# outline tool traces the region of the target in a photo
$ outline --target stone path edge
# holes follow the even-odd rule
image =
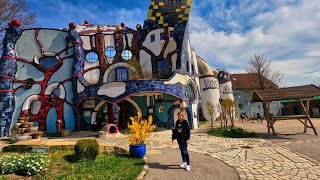
[[[143,168],[143,171],[137,176],[136,180],[142,180],[147,173],[149,169],[149,161],[147,157],[146,156],[142,159],[144,160],[144,164],[145,164]]]
[[[297,154],[297,155],[302,157],[303,158],[304,158],[309,161],[319,166],[320,166],[320,161],[319,161],[308,156],[299,152],[294,151],[291,149],[285,146],[280,146],[282,145],[278,146],[281,147],[285,149],[289,150],[294,153]]]

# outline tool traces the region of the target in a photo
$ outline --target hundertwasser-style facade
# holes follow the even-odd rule
[[[191,45],[188,23],[192,0],[152,0],[147,17],[143,25],[137,24],[134,30],[128,27],[122,22],[120,26],[91,24],[86,21],[82,24],[77,25],[70,23],[69,28],[61,29],[49,29],[43,28],[21,29],[14,21],[7,30],[4,40],[4,49],[0,64],[0,108],[1,136],[10,136],[10,130],[16,122],[18,117],[27,114],[31,116],[42,132],[57,133],[58,128],[74,131],[81,130],[89,130],[94,124],[100,128],[107,124],[115,124],[121,128],[125,128],[130,117],[140,111],[145,117],[152,114],[155,124],[160,127],[171,128],[177,119],[177,113],[183,111],[192,128],[198,128],[198,113],[201,106],[204,118],[210,120],[211,116],[208,112],[207,101],[214,105],[216,113],[215,117],[219,117],[219,99],[228,97],[233,99],[231,84],[229,74],[225,71],[212,70],[205,61],[196,54]]]

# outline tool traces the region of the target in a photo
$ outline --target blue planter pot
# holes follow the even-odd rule
[[[130,156],[130,157],[135,158],[143,158],[145,156],[146,152],[146,144],[141,144],[143,145],[130,145],[130,150],[129,148]]]

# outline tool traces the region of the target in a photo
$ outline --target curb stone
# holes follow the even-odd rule
[[[288,150],[294,154],[295,154],[313,163],[314,163],[314,165],[320,166],[320,161],[319,161],[308,156],[299,152],[297,152],[288,147],[284,146],[278,146],[283,148],[287,150]]]
[[[142,159],[144,160],[144,164],[145,164],[143,168],[143,171],[137,176],[136,180],[142,180],[147,173],[147,172],[149,169],[149,162],[147,157],[146,156]]]

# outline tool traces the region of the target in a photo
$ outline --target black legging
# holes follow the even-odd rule
[[[186,141],[183,140],[178,138],[177,140],[179,145],[179,149],[180,149],[183,162],[186,162],[188,166],[189,164],[190,166],[189,153],[188,155],[187,145]]]

